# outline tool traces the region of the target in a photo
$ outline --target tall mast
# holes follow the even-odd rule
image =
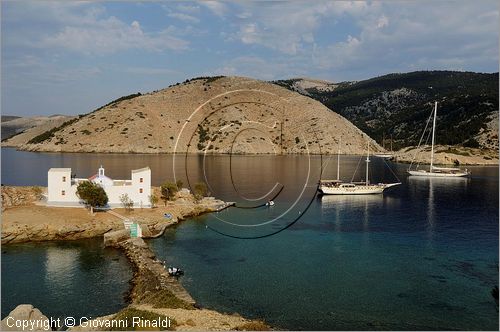
[[[433,126],[432,136],[431,155],[430,168],[430,172],[432,172],[433,168],[434,151],[435,133],[436,122],[437,114],[437,100],[435,103],[434,113]]]
[[[370,156],[369,149],[369,142],[368,140],[367,147],[367,151],[366,168],[366,185],[369,185],[369,161],[370,163],[369,154]]]
[[[341,142],[341,138],[340,136],[338,150],[337,171],[337,181],[341,180],[340,179],[339,175],[340,173],[340,154]]]
[[[284,122],[280,121],[280,154],[283,155],[283,123]]]

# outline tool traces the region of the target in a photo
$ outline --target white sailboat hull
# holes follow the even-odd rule
[[[464,171],[460,169],[456,168],[436,167],[434,165],[434,152],[435,134],[437,114],[437,100],[434,105],[433,116],[432,140],[431,147],[431,151],[430,166],[429,171],[423,170],[412,170],[408,169],[408,173],[413,176],[431,177],[450,178],[465,177],[471,174],[467,169]],[[422,133],[421,142],[425,132],[425,128],[423,135]],[[420,148],[420,141],[418,146]]]
[[[461,171],[462,170],[455,172],[432,172],[423,170],[419,171],[411,171],[412,170],[408,171],[408,173],[413,176],[435,177],[442,177],[447,178],[445,177],[452,178],[469,176],[470,174],[469,172]]]
[[[347,187],[341,186],[328,186],[322,185],[318,188],[320,192],[325,195],[361,195],[382,194],[387,188],[401,184],[399,183],[393,183],[391,184],[380,184],[360,185],[356,185]]]
[[[375,154],[374,156],[381,158],[388,159],[393,158],[393,154],[392,154],[386,153],[388,154]]]

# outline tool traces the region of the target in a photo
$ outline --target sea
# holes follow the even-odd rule
[[[473,166],[471,178],[444,179],[407,176],[408,165],[372,157],[369,166],[369,179],[372,183],[402,182],[381,195],[353,196],[317,196],[317,183],[320,178],[337,179],[337,156],[242,156],[45,153],[24,152],[2,147],[1,179],[2,185],[46,185],[49,167],[71,167],[78,177],[90,177],[102,164],[108,176],[118,179],[130,178],[130,170],[149,166],[152,170],[152,185],[159,185],[165,181],[181,180],[189,188],[202,181],[207,183],[211,196],[235,202],[235,206],[220,212],[189,219],[166,231],[163,237],[147,241],[158,257],[186,271],[180,281],[201,307],[263,320],[280,329],[315,330],[499,330],[498,307],[491,293],[498,284],[499,167]],[[100,238],[81,241],[2,245],[2,318],[20,303],[32,303],[44,313],[56,317],[106,315],[126,306],[126,294],[132,273],[129,264],[120,252],[103,248]],[[365,181],[366,156],[341,156],[339,177],[345,181]]]

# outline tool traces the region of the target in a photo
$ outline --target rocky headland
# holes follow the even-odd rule
[[[343,153],[362,154],[366,149],[366,142],[370,140],[373,152],[381,149],[379,145],[346,119],[315,100],[271,83],[243,77],[206,77],[193,79],[154,92],[124,96],[96,110],[73,119],[40,134],[33,129],[4,141],[2,145],[30,151],[63,152],[144,153],[192,153],[285,154],[336,153],[340,139]]]

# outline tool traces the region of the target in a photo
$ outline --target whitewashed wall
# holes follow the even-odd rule
[[[104,188],[108,197],[108,205],[111,207],[121,207],[120,195],[127,194],[134,203],[134,207],[139,208],[147,208],[151,207],[149,200],[151,193],[151,170],[148,168],[137,170],[132,170],[131,180],[124,181],[127,185],[105,185]],[[81,205],[80,200],[76,195],[77,183],[71,184],[71,168],[65,169],[50,169],[48,173],[48,205],[57,206],[76,206]],[[62,181],[65,175],[66,181]],[[64,196],[62,193],[64,189]]]

